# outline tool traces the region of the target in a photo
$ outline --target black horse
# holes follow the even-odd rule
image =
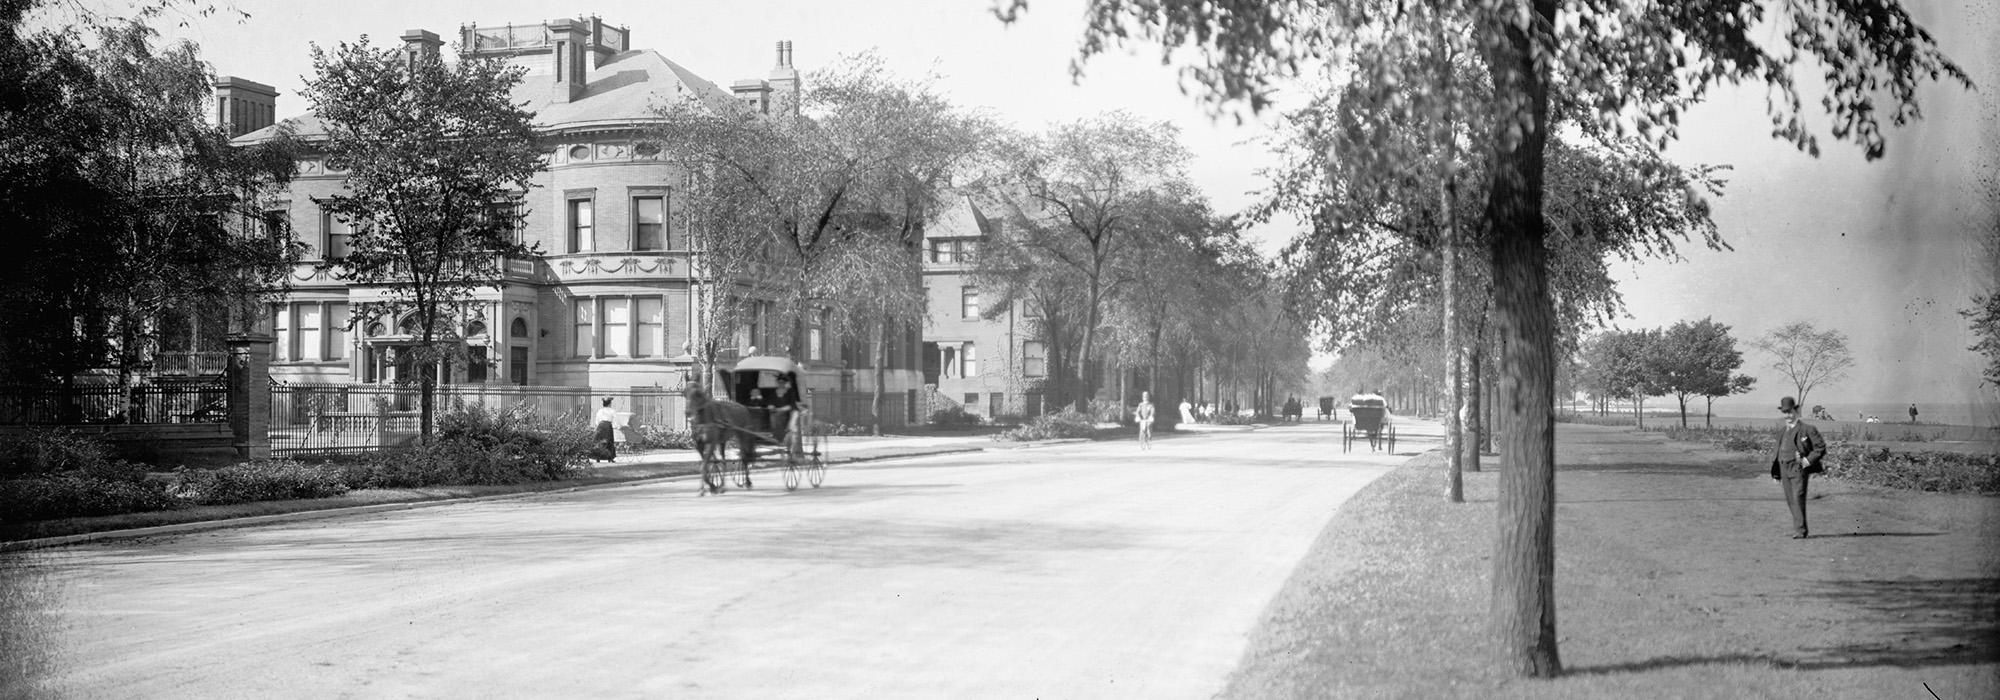
[[[691,388],[686,392],[687,414],[695,448],[705,461],[721,462],[724,458],[723,449],[731,436],[736,437],[741,465],[740,483],[746,488],[751,487],[750,467],[755,458],[756,432],[750,409],[733,401],[713,398],[702,388]],[[705,488],[720,491],[720,484],[705,484]]]

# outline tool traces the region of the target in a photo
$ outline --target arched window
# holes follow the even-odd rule
[[[414,314],[404,318],[399,325],[399,329],[401,333],[409,335],[417,335],[420,331],[418,322]]]
[[[487,335],[487,325],[482,321],[473,321],[467,325],[465,332],[466,337],[472,337]]]
[[[509,335],[514,338],[528,338],[528,326],[524,318],[517,317],[511,322]]]

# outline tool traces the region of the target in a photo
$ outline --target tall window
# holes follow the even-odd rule
[[[631,355],[631,316],[630,299],[623,297],[605,297],[600,299],[600,317],[602,321],[602,342],[600,356],[609,357],[625,357]]]
[[[321,360],[322,342],[322,325],[323,317],[321,305],[315,303],[293,304],[294,327],[292,357],[299,360]]]
[[[654,251],[667,249],[666,205],[664,196],[642,196],[633,198],[634,234],[633,251]]]
[[[1028,341],[1023,343],[1023,364],[1022,371],[1024,377],[1041,377],[1046,375],[1046,357],[1043,343],[1036,341]]]
[[[976,347],[974,343],[968,342],[963,344],[960,356],[962,377],[972,377],[977,375],[977,366]]]
[[[273,331],[276,338],[274,349],[277,360],[290,360],[296,356],[290,350],[291,345],[290,318],[289,310],[285,304],[273,304],[270,308],[270,315]]]
[[[506,232],[506,239],[514,243],[519,244],[524,242],[521,224],[520,204],[518,201],[502,201],[488,205],[487,215],[499,228]]]
[[[346,302],[335,302],[327,304],[325,323],[326,350],[323,357],[328,360],[338,360],[345,359],[349,335],[346,327],[349,322],[349,308]]]
[[[807,345],[807,359],[815,361],[824,360],[824,328],[826,317],[825,311],[811,315],[809,321]]]
[[[323,259],[331,260],[346,257],[351,251],[351,242],[353,231],[351,223],[329,212],[323,212],[324,246],[321,251]]]
[[[274,208],[262,212],[259,218],[260,232],[271,240],[280,241],[287,240],[290,236],[289,213],[287,209],[281,208]]]
[[[978,317],[980,313],[978,288],[974,286],[967,286],[962,288],[962,317],[966,319],[973,319]]]
[[[488,348],[483,346],[468,347],[467,378],[467,383],[485,383],[489,377],[489,360]]]
[[[590,356],[595,354],[597,345],[596,324],[596,299],[576,299],[573,303],[574,330],[573,335],[573,354],[579,356]]]
[[[640,357],[656,356],[662,354],[664,323],[664,300],[660,297],[637,297],[634,299],[636,320],[634,340],[635,346],[633,354]]]
[[[595,249],[594,218],[594,202],[590,199],[572,199],[567,201],[567,216],[568,230],[567,235],[568,251],[574,253],[591,251]]]

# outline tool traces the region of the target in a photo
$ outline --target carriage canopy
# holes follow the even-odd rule
[[[801,387],[796,364],[788,358],[768,356],[755,356],[740,360],[733,368],[717,368],[717,374],[720,385],[724,387],[730,399],[740,403],[749,404],[754,402],[752,397],[760,390],[769,389],[775,391],[779,377],[787,378],[794,387]]]

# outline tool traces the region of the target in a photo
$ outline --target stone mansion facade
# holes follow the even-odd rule
[[[471,360],[441,370],[441,382],[587,387],[615,390],[634,387],[680,388],[698,369],[690,350],[704,343],[696,311],[715,294],[731,294],[732,283],[702,278],[691,254],[677,191],[686,176],[640,138],[661,103],[690,98],[707,110],[783,110],[802,87],[788,41],[777,44],[777,64],[766,78],[737,81],[723,88],[652,50],[632,49],[630,31],[591,17],[495,27],[463,26],[459,35],[462,56],[499,58],[528,68],[515,94],[533,112],[548,166],[524,197],[523,241],[540,246],[545,258],[505,261],[501,280],[477,293],[481,312],[458,329]],[[350,328],[357,307],[385,300],[385,289],[346,283],[315,262],[341,254],[350,232],[345,225],[314,202],[343,188],[344,164],[307,152],[297,163],[297,176],[266,213],[267,220],[285,226],[312,251],[291,273],[289,294],[263,320],[277,340],[271,375],[279,381],[388,383],[408,380],[412,369],[397,351],[413,342],[410,324],[381,322]],[[241,144],[257,144],[287,127],[308,145],[326,132],[310,114],[275,123],[275,90],[238,77],[217,81],[217,115]],[[799,353],[811,389],[864,391],[874,385],[873,370],[840,340],[813,332],[810,346]],[[918,330],[909,329],[889,343],[884,381],[889,393],[915,398],[922,389]],[[772,306],[761,301],[725,345],[725,363],[750,346],[779,347],[786,330],[765,322]],[[444,44],[434,32],[411,30],[402,36],[406,51],[435,52]]]

